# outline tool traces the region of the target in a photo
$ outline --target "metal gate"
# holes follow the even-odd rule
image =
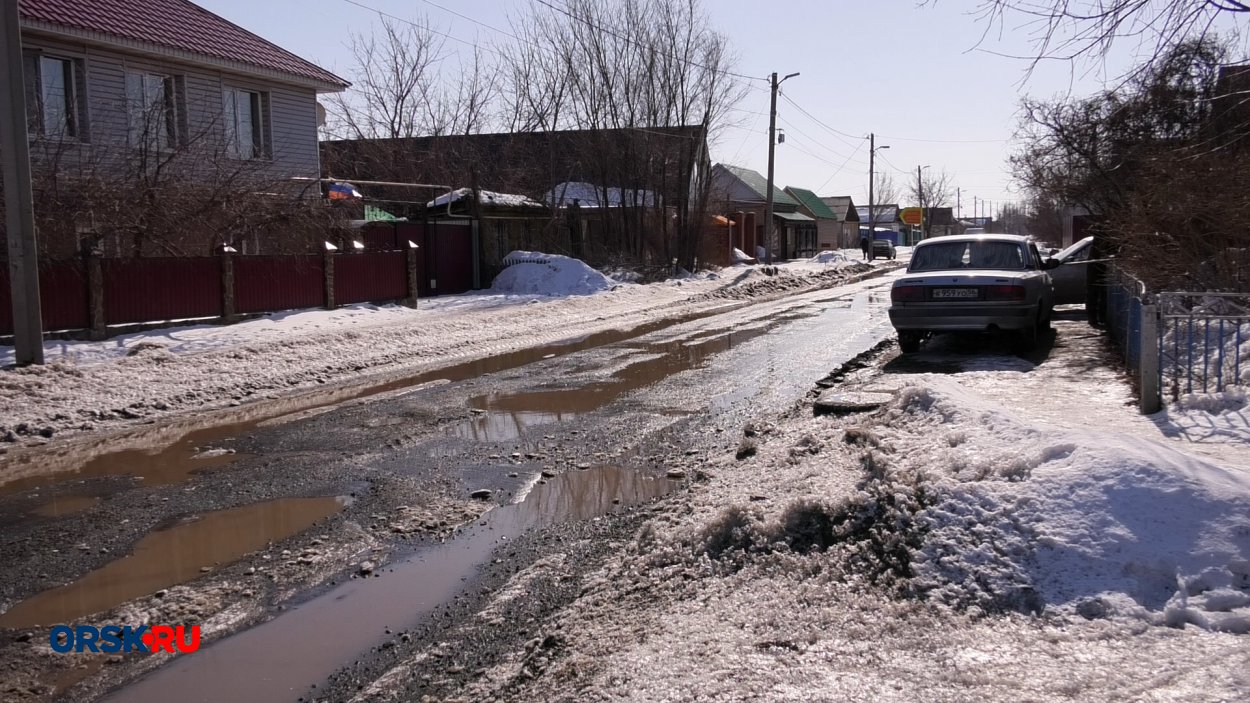
[[[1191,292],[1169,292],[1158,294],[1158,304],[1160,317],[1159,346],[1161,389],[1176,401],[1181,394],[1221,392],[1231,385],[1250,385],[1250,295],[1233,293]]]

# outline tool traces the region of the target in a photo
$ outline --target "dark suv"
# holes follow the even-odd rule
[[[872,241],[872,253],[874,258],[885,258],[893,260],[896,256],[896,250],[894,244],[889,239],[879,239]]]

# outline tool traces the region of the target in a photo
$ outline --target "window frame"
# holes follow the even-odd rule
[[[86,108],[85,61],[80,57],[39,50],[23,52],[22,56],[25,85],[28,136],[38,139],[86,143],[89,135]],[[49,123],[46,70],[48,62],[57,62],[61,64],[60,71],[65,93],[61,102],[63,128],[51,129]]]
[[[271,137],[269,131],[270,119],[269,115],[270,105],[269,94],[264,91],[226,84],[222,88],[222,107],[224,142],[227,155],[231,158],[242,160],[267,160],[272,158]],[[239,105],[241,96],[247,96],[248,108],[248,121],[251,127],[251,144],[250,155],[244,154],[240,148],[243,142],[239,138]]]
[[[128,68],[124,71],[125,99],[127,122],[127,142],[132,149],[145,148],[143,133],[146,133],[146,127],[141,133],[136,127],[136,107],[137,101],[132,89],[132,79],[139,79],[139,96],[142,101],[140,112],[146,112],[152,109],[155,102],[148,99],[149,81],[159,80],[162,88],[162,112],[163,138],[155,145],[157,153],[166,153],[174,151],[181,147],[185,139],[180,88],[182,83],[177,75],[141,68]]]

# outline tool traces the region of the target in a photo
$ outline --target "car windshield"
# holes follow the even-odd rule
[[[931,243],[918,247],[914,250],[909,271],[930,271],[956,269],[979,269],[1020,270],[1024,269],[1026,260],[1022,247],[1014,242],[1002,241],[948,241]]]

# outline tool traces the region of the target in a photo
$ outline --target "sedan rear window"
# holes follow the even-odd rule
[[[951,241],[947,242],[936,242],[916,247],[912,257],[909,271],[931,271],[955,269],[976,269],[1021,270],[1025,269],[1027,259],[1023,249],[1017,243],[1001,241]]]

